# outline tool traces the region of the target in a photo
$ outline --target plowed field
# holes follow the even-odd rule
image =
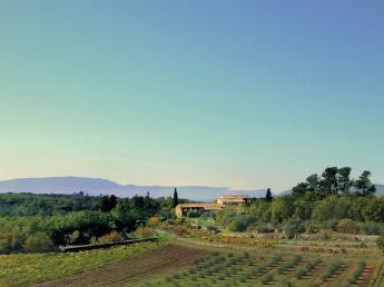
[[[196,249],[175,245],[170,245],[154,250],[153,252],[129,257],[106,266],[97,268],[84,273],[75,275],[68,277],[39,284],[34,286],[48,287],[67,286],[129,286],[140,281],[145,281],[151,278],[168,273],[170,271],[192,265],[195,259],[206,256],[210,251]]]

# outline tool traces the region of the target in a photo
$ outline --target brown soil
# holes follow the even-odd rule
[[[190,248],[176,245],[170,245],[165,247],[157,249],[150,253],[135,256],[131,256],[127,258],[109,265],[94,269],[87,272],[39,284],[34,286],[48,287],[67,286],[129,286],[142,280],[157,276],[179,268],[186,267],[192,265],[195,259],[206,256],[210,251]]]

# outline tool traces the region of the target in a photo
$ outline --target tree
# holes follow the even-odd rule
[[[307,187],[308,191],[316,192],[319,187],[320,181],[320,180],[317,173],[311,175],[306,178]]]
[[[116,196],[112,194],[111,196],[107,196],[107,195],[100,198],[98,203],[97,206],[101,211],[108,212],[110,211],[116,206],[117,202],[117,198]]]
[[[174,189],[173,200],[173,207],[175,208],[178,204],[178,193],[176,188]]]
[[[302,195],[306,194],[306,193],[308,189],[308,183],[306,182],[300,182],[302,183],[298,183],[295,187],[292,188],[292,195]]]
[[[351,185],[352,185],[352,181],[350,180],[350,176],[352,169],[349,167],[343,167],[337,170],[337,181],[339,182],[339,186],[342,191],[348,191]]]
[[[375,194],[376,189],[375,185],[373,185],[370,179],[371,173],[370,171],[365,170],[360,176],[358,180],[356,180],[355,185],[358,190],[363,196]]]
[[[322,181],[322,185],[326,194],[333,194],[337,195],[337,181],[336,177],[338,169],[337,167],[327,167],[324,171],[322,175],[323,179]]]
[[[149,191],[148,191],[146,196],[145,199],[145,207],[146,209],[150,208],[151,203]]]
[[[268,188],[266,192],[266,202],[271,202],[273,198],[272,193],[270,188]]]

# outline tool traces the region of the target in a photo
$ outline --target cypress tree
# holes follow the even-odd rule
[[[266,202],[271,202],[273,197],[272,194],[271,190],[272,189],[268,188],[266,194]]]
[[[173,207],[176,207],[178,204],[178,195],[176,187],[174,190],[173,199]]]

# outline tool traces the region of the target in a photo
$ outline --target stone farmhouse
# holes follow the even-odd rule
[[[246,206],[250,201],[250,197],[245,196],[228,195],[230,196],[222,196],[217,199],[215,203],[194,203],[178,204],[175,209],[176,215],[179,218],[181,218],[187,215],[190,210],[199,214],[202,214],[208,211],[214,210],[218,210],[227,207],[231,207]]]

